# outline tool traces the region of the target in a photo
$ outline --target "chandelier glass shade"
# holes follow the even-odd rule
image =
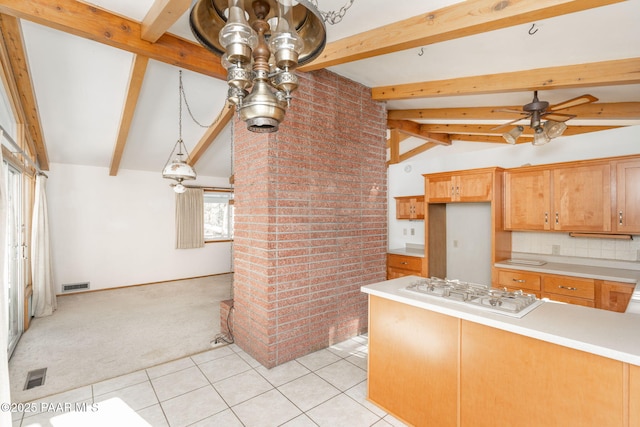
[[[235,106],[240,118],[247,123],[247,128],[254,132],[276,132],[292,99],[292,92],[298,88],[298,79],[294,72],[295,68],[312,61],[322,52],[326,43],[326,31],[323,19],[315,6],[308,0],[196,0],[190,14],[190,26],[195,37],[202,45],[220,57],[227,72],[228,93],[227,98]]]
[[[182,99],[183,95],[182,76],[182,70],[180,70],[179,85],[179,137],[163,169],[162,174],[163,178],[176,180],[177,184],[173,187],[176,193],[182,193],[186,190],[182,183],[185,180],[191,180],[196,179],[197,175],[195,169],[189,164],[191,160],[182,138]]]

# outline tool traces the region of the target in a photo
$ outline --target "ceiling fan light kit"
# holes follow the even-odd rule
[[[495,129],[515,123],[523,119],[529,118],[530,122],[529,126],[534,130],[534,136],[533,145],[537,146],[546,144],[552,139],[556,138],[562,135],[567,128],[566,121],[577,116],[572,114],[558,113],[561,110],[597,101],[599,99],[587,94],[571,99],[550,107],[549,102],[538,100],[538,92],[536,89],[532,102],[523,106],[522,111],[510,110],[502,110],[502,111],[524,115],[524,117],[513,120],[503,125],[499,126]],[[515,144],[516,140],[522,133],[524,129],[521,125],[508,132],[502,134],[503,138],[510,144]],[[543,122],[543,118],[548,119]]]
[[[522,134],[524,130],[524,126],[517,126],[508,132],[507,132],[502,135],[505,140],[510,144],[515,144],[518,137]]]
[[[292,99],[292,92],[298,88],[298,78],[293,72],[297,66],[310,62],[323,52],[326,42],[326,31],[324,22],[316,6],[308,0],[196,0],[190,14],[190,26],[195,37],[203,46],[222,58],[222,64],[227,71],[228,94],[227,99],[235,106],[240,119],[246,122],[248,130],[260,133],[276,132]]]

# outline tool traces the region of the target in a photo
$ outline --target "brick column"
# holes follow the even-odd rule
[[[362,285],[384,280],[387,240],[386,114],[383,104],[371,100],[370,89],[325,70],[309,73],[299,73],[300,85],[279,131],[272,134],[258,134],[247,132],[244,122],[234,122],[235,216],[234,261],[234,338],[238,345],[267,367],[272,367],[367,331],[367,297],[359,291]]]

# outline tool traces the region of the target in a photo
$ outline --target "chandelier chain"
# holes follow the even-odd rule
[[[332,11],[326,12],[320,11],[316,0],[310,0],[313,5],[319,10],[322,17],[324,21],[332,25],[334,25],[341,22],[347,11],[353,4],[355,0],[348,0],[346,4],[339,9],[339,11]]]

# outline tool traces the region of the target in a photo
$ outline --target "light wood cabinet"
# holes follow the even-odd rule
[[[608,281],[602,281],[596,288],[595,301],[597,307],[607,310],[619,312],[624,312],[628,305],[636,285],[628,283],[624,283]]]
[[[410,275],[422,275],[422,267],[424,261],[422,257],[394,254],[387,254],[387,280]]]
[[[570,276],[500,268],[494,268],[492,272],[493,280],[492,286],[496,288],[506,288],[511,291],[520,290],[527,293],[533,293],[539,298],[548,298],[555,301],[619,312],[625,312],[636,284],[626,283]]]
[[[401,197],[395,197],[396,201],[396,219],[425,219],[424,210],[424,196],[403,196]]]
[[[574,166],[522,168],[507,171],[505,178],[505,229],[514,230],[541,230],[591,232],[611,232],[611,179],[610,166],[608,162],[591,163]]]
[[[554,230],[559,231],[611,232],[611,176],[609,163],[601,164],[596,163],[582,166],[554,168],[552,180],[553,191],[552,226]]]
[[[615,198],[616,202],[613,222],[615,231],[622,233],[640,233],[640,159],[614,162],[616,173],[616,184]]]
[[[505,426],[533,427],[546,426],[622,427],[627,426],[640,427],[640,368],[623,362],[434,312],[369,294],[368,399],[405,423],[418,427],[437,426],[484,427]]]
[[[369,301],[369,345],[368,370],[368,398],[395,416],[412,425],[419,426],[456,426],[457,394],[458,319],[371,295]]]
[[[542,297],[557,301],[590,307],[595,307],[595,283],[594,279],[590,279],[544,274],[542,277]]]
[[[491,201],[493,193],[493,170],[477,170],[461,171],[453,173],[448,173],[430,174],[426,175],[425,190],[428,202],[431,203],[476,202]]]
[[[535,294],[539,299],[541,296],[541,274],[524,272],[515,270],[507,270],[501,269],[496,271],[497,275],[497,282],[493,287],[504,288],[510,291],[522,290],[523,292]]]
[[[551,174],[549,170],[532,170],[510,171],[505,174],[505,228],[519,230],[551,230],[550,220],[551,206]]]
[[[489,427],[502,426],[534,427],[547,426],[580,426],[585,427],[626,426],[628,405],[632,405],[624,394],[625,384],[624,369],[630,365],[622,362],[463,320],[461,325],[460,388],[460,415],[459,426]]]

